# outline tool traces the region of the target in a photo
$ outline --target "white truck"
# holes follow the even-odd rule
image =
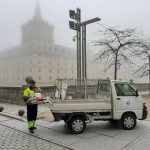
[[[138,93],[138,92],[130,83],[121,81],[111,80],[105,80],[99,79],[97,80],[57,80],[55,95],[53,99],[51,99],[50,105],[50,109],[54,117],[54,120],[57,121],[64,120],[65,124],[67,124],[69,128],[73,133],[78,134],[82,133],[85,129],[88,122],[92,122],[98,120],[118,121],[123,129],[129,130],[133,129],[136,125],[136,119],[142,120],[147,118],[147,108],[142,97]]]

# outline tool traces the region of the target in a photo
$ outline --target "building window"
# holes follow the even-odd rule
[[[41,60],[39,60],[39,64],[41,64]]]
[[[39,72],[41,72],[41,68],[39,68]]]
[[[49,80],[51,80],[51,76],[50,75]]]

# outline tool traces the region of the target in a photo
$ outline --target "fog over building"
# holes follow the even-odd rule
[[[11,47],[1,52],[0,55],[0,85],[11,86],[20,86],[25,84],[25,78],[28,76],[32,76],[36,80],[39,85],[53,85],[55,79],[64,78],[75,79],[77,75],[76,71],[77,69],[76,64],[76,50],[65,46],[55,44],[54,39],[54,27],[44,20],[41,15],[41,10],[37,4],[33,18],[28,22],[21,27],[22,33],[21,46]],[[88,78],[98,78],[100,73],[98,65],[91,62],[93,61],[88,61],[88,70],[87,74]],[[91,53],[88,55],[91,56]]]

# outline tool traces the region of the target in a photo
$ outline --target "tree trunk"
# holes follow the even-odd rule
[[[115,60],[115,66],[114,70],[115,68],[114,73],[114,80],[117,80],[117,65],[118,53],[116,53]]]

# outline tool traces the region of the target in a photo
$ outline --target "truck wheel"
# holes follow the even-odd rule
[[[69,129],[70,129],[72,133],[76,134],[80,134],[85,130],[86,126],[86,124],[84,118],[80,117],[73,117],[69,123]]]
[[[135,115],[128,113],[126,114],[124,114],[121,119],[121,127],[126,130],[130,130],[134,128],[136,125],[136,119]]]

